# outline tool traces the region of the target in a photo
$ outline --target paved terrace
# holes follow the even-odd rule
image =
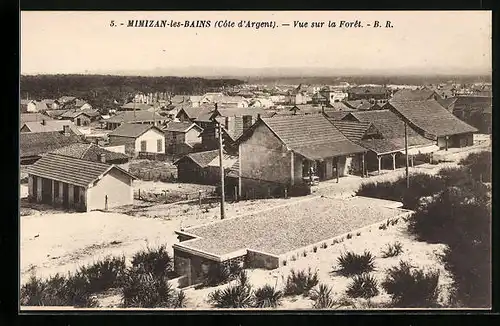
[[[365,197],[352,197],[348,199],[336,199],[325,197],[313,197],[284,206],[247,215],[228,219],[184,230],[187,233],[201,238],[182,242],[176,245],[198,251],[198,250],[218,256],[226,255],[244,249],[251,249],[270,254],[279,255],[350,232],[363,227],[398,216],[408,211],[396,207],[400,203]]]

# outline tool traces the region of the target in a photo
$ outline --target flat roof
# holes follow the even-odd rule
[[[400,208],[401,204],[397,202],[372,198],[355,196],[347,199],[336,199],[325,197],[316,197],[296,202],[288,205],[246,215],[219,221],[204,225],[186,229],[182,232],[198,237],[198,238],[176,244],[176,248],[185,248],[191,251],[196,251],[214,256],[223,256],[246,249],[250,249],[275,255],[279,255],[338,236],[375,223],[399,216],[408,211]]]

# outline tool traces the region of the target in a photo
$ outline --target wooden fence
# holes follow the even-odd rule
[[[201,190],[197,192],[188,193],[172,192],[167,191],[169,190],[164,190],[160,193],[156,192],[152,192],[139,189],[134,192],[134,199],[143,201],[147,202],[168,204],[172,203],[185,202],[197,202],[201,205],[221,200],[219,196],[212,190]]]

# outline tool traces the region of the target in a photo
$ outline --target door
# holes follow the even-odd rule
[[[76,125],[79,126],[81,125],[81,121],[80,118],[77,118],[76,121]]]
[[[51,204],[52,202],[52,181],[44,178],[41,179],[42,185],[42,202],[47,204]]]
[[[36,200],[37,196],[37,187],[38,189],[37,183],[39,182],[38,177],[33,175],[33,186],[32,184],[33,190],[33,199]]]
[[[322,180],[326,179],[326,162],[324,161],[320,161],[322,162],[318,162],[317,167],[317,173],[320,180]]]

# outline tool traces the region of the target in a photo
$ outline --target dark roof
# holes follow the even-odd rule
[[[256,118],[259,114],[263,117],[268,117],[272,116],[274,112],[272,111],[262,109],[258,108],[248,108],[228,107],[219,107],[215,110],[223,117],[241,117],[245,115],[250,115]]]
[[[153,107],[153,106],[148,104],[142,103],[138,103],[130,102],[125,104],[120,107],[122,109],[130,110],[134,110],[134,109],[139,111],[143,110],[147,110]]]
[[[453,105],[453,110],[460,110],[473,111],[475,110],[492,113],[492,98],[485,96],[457,96],[455,101]]]
[[[113,165],[79,159],[72,157],[49,153],[37,161],[28,169],[28,173],[49,179],[67,183],[83,187],[87,187],[108,171],[114,168],[119,170],[133,178],[129,173]]]
[[[425,88],[421,89],[403,89],[399,90],[395,93],[391,99],[391,100],[398,101],[420,101],[425,100],[432,99],[434,95],[436,95],[435,91],[431,89]]]
[[[347,106],[344,102],[338,101],[340,102],[333,102],[329,103],[328,107],[332,108],[336,111],[350,111],[355,110]]]
[[[325,109],[324,114],[329,118],[337,120],[341,120],[342,119],[350,113],[349,111],[343,111],[329,110]]]
[[[340,120],[329,119],[334,125],[338,129],[349,139],[355,141],[360,141],[372,125],[372,123],[370,122],[345,121]]]
[[[124,123],[115,129],[110,133],[107,135],[110,136],[127,137],[132,138],[136,138],[138,137],[147,131],[151,129],[156,129],[159,131],[163,132],[162,130],[155,126],[148,124],[126,123]]]
[[[186,132],[193,127],[191,126],[197,127],[200,129],[202,129],[195,124],[196,123],[188,122],[180,122],[172,121],[167,124],[166,128],[163,129],[166,131]]]
[[[100,162],[100,155],[104,154],[107,162],[111,162],[117,160],[124,160],[129,158],[126,154],[110,151],[98,146],[94,144],[77,143],[57,149],[51,152],[52,153],[64,156],[67,156],[90,161]]]
[[[203,168],[207,166],[211,161],[215,159],[218,155],[219,150],[210,150],[212,151],[207,151],[201,152],[191,153],[175,161],[173,164],[176,165],[182,160],[190,159],[191,160],[198,165]]]
[[[285,145],[295,152],[309,159],[320,159],[337,156],[364,152],[366,150],[348,139],[325,117],[321,114],[311,114],[309,115],[283,116],[268,118],[261,119],[277,136]]]
[[[390,105],[411,124],[417,128],[424,131],[433,137],[437,137],[458,134],[475,132],[479,131],[477,129],[460,120],[434,100],[429,100],[427,101],[408,101],[404,102],[400,101],[390,101]]]
[[[80,137],[70,131],[70,135],[66,136],[61,132],[57,131],[47,132],[32,132],[20,133],[19,137],[20,151],[20,157],[24,157],[35,156],[43,154],[61,147],[80,142],[83,142]]]
[[[456,97],[450,97],[446,98],[439,98],[437,99],[438,103],[449,111],[452,112],[454,107],[454,105],[457,99]]]
[[[63,103],[72,101],[76,99],[76,97],[72,96],[63,96],[59,98],[59,102],[62,102]]]
[[[156,112],[142,111],[129,111],[125,112],[122,112],[118,114],[107,119],[106,122],[111,123],[119,123],[136,122],[151,122],[155,120],[164,120],[166,119]]]
[[[36,121],[49,120],[53,120],[52,118],[46,115],[36,112],[38,113],[21,113],[20,116],[20,125],[22,125],[27,122]]]
[[[209,113],[213,111],[215,106],[211,105],[201,105],[198,107],[189,107],[191,106],[182,107],[177,115],[178,117],[181,112],[185,112],[187,115],[189,119],[196,119],[205,113]]]
[[[81,109],[73,109],[67,111],[60,116],[63,118],[75,118],[80,115],[83,114],[88,116],[89,117],[95,117],[99,116],[99,114],[97,110],[89,109],[79,110]]]
[[[60,117],[60,116],[68,111],[67,109],[58,109],[56,110],[48,110],[44,112],[48,115],[48,116],[56,118],[56,117]]]
[[[373,151],[378,154],[382,154],[400,151],[405,149],[404,138],[393,138],[391,139],[378,139],[362,140],[357,142],[362,146]],[[409,147],[415,147],[427,145],[431,145],[434,143],[422,137],[418,138],[408,139]]]
[[[37,121],[27,122],[21,125],[21,130],[25,125],[29,130],[29,132],[44,132],[63,131],[64,126],[66,125],[77,135],[82,135],[79,129],[75,126],[73,122],[69,120],[48,120],[43,124]]]

